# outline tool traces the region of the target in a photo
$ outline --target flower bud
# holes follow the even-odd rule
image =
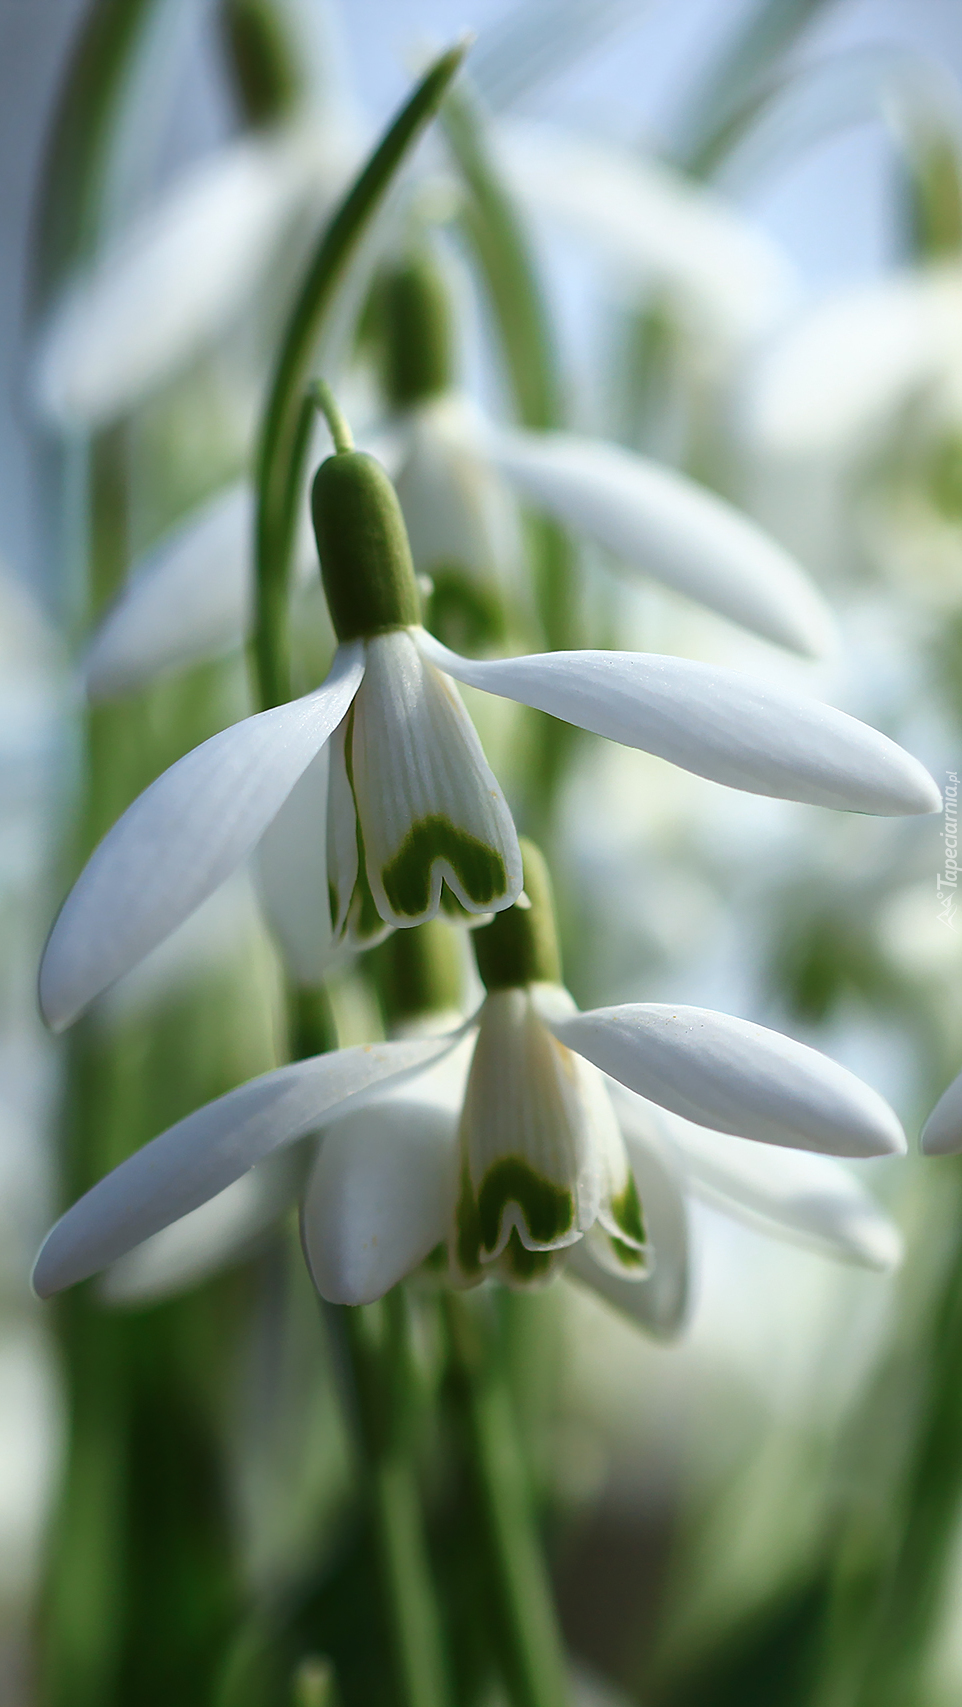
[[[386,348],[385,388],[394,409],[405,409],[450,389],[453,378],[453,329],[449,293],[440,270],[427,255],[419,255],[387,275],[382,289]]]
[[[341,643],[419,624],[421,617],[410,549],[402,513],[394,488],[380,464],[366,452],[341,451],[326,460],[317,471],[312,490],[312,512],[326,598],[336,635]]]
[[[225,54],[243,119],[253,128],[266,128],[288,119],[303,99],[305,82],[298,66],[296,44],[287,37],[276,8],[266,0],[223,0],[219,20]]]

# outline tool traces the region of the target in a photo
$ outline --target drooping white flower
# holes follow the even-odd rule
[[[940,263],[892,274],[873,284],[833,296],[800,318],[759,358],[747,388],[746,420],[751,442],[779,456],[841,458],[845,463],[866,453],[910,398],[942,384],[951,373],[962,382],[959,354],[962,323],[962,271],[956,266]]]
[[[356,158],[352,140],[340,125],[325,128],[313,123],[239,138],[188,169],[157,205],[140,216],[97,256],[88,269],[71,279],[38,333],[34,385],[37,406],[44,419],[66,432],[96,430],[134,407],[232,325],[266,275],[279,248],[309,211],[313,224],[339,193]]]
[[[757,634],[807,656],[822,656],[835,644],[834,618],[819,591],[786,551],[739,511],[683,475],[612,444],[565,434],[504,430],[483,419],[462,394],[449,391],[406,410],[377,435],[378,448],[387,456],[409,532],[415,569],[440,580],[451,570],[479,592],[499,584],[501,565],[513,552],[505,488],[612,553],[628,574],[661,583]],[[85,682],[93,699],[112,697],[145,684],[156,675],[241,643],[251,628],[253,496],[238,484],[198,508],[142,559],[94,637],[86,659]],[[305,528],[297,565],[306,574],[311,552]]]
[[[318,691],[227,728],[177,762],[135,801],[94,852],[63,907],[49,939],[40,975],[41,1007],[52,1026],[66,1026],[91,1000],[165,937],[250,854],[315,756],[332,737],[328,806],[328,875],[335,932],[364,943],[392,926],[414,925],[437,914],[443,883],[467,913],[481,914],[511,905],[521,889],[521,861],[511,815],[451,678],[535,708],[597,734],[649,751],[700,775],[752,792],[881,815],[937,811],[941,798],[926,770],[891,741],[843,713],[726,670],[674,658],[606,652],[563,652],[484,662],[464,659],[427,635],[418,623],[416,586],[397,498],[379,465],[362,453],[341,451],[322,465],[315,483],[314,515],[328,604],[340,643],[329,677]]]
[[[636,291],[640,286],[661,287],[675,310],[695,332],[728,350],[744,347],[772,329],[784,315],[796,287],[789,261],[765,234],[716,193],[690,181],[664,163],[612,142],[580,136],[555,126],[527,121],[512,121],[499,127],[497,140],[503,173],[532,215],[552,218],[584,243],[594,244]]]
[[[187,1228],[175,1224],[270,1157],[279,1158],[308,1133],[319,1133],[316,1156],[288,1172],[288,1202],[303,1191],[302,1233],[309,1266],[321,1295],[337,1303],[369,1302],[445,1248],[449,1278],[463,1286],[495,1275],[513,1285],[538,1284],[571,1258],[576,1272],[622,1303],[624,1288],[639,1288],[635,1314],[660,1333],[679,1326],[687,1295],[686,1150],[670,1128],[660,1130],[651,1102],[712,1127],[692,1168],[718,1198],[849,1259],[885,1268],[897,1257],[896,1239],[847,1175],[835,1175],[822,1157],[797,1157],[760,1167],[727,1149],[720,1132],[735,1130],[764,1144],[863,1156],[904,1150],[902,1130],[887,1103],[851,1074],[811,1049],[755,1025],[703,1010],[637,1005],[580,1014],[560,983],[546,875],[533,849],[525,852],[525,900],[473,934],[479,967],[488,991],[469,1040],[464,1028],[445,1037],[347,1050],[265,1075],[179,1123],[100,1182],[53,1228],[38,1258],[33,1283],[42,1296],[84,1278],[155,1237],[155,1244],[117,1273],[115,1296],[166,1274],[169,1283],[199,1272]],[[214,1259],[221,1261],[284,1195],[275,1174],[249,1207],[222,1201]],[[372,1089],[376,1077],[404,1071],[408,1084],[346,1109],[342,1100]],[[614,1103],[599,1064],[637,1096]],[[419,1054],[433,1070],[415,1077]],[[236,1221],[224,1239],[225,1209]]]

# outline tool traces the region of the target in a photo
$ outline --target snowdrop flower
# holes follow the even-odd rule
[[[624,1304],[624,1288],[638,1289],[634,1313],[659,1333],[679,1326],[687,1298],[688,1252],[684,1144],[658,1131],[650,1103],[711,1128],[694,1169],[715,1195],[850,1259],[885,1268],[897,1255],[893,1236],[853,1182],[826,1170],[823,1157],[789,1158],[782,1173],[713,1147],[718,1132],[735,1132],[762,1144],[862,1156],[903,1151],[902,1131],[888,1104],[851,1074],[809,1048],[752,1024],[703,1010],[639,1004],[580,1013],[562,985],[547,876],[538,853],[527,844],[524,899],[472,934],[486,997],[467,1041],[464,1028],[446,1037],[341,1051],[265,1075],[190,1116],[124,1163],[76,1204],[48,1235],[33,1272],[41,1296],[85,1278],[154,1237],[153,1267],[190,1278],[198,1267],[182,1261],[186,1226],[174,1227],[270,1156],[277,1158],[310,1132],[320,1134],[307,1178],[287,1188],[302,1195],[302,1233],[307,1259],[320,1294],[337,1303],[373,1301],[426,1260],[463,1286],[494,1276],[514,1286],[540,1284],[570,1258],[576,1274]],[[362,1106],[357,1098],[406,1070],[407,1085]],[[614,1104],[604,1074],[637,1094]],[[416,1077],[418,1052],[438,1069]],[[158,1242],[169,1228],[166,1257]]]
[[[313,488],[314,522],[329,610],[339,644],[329,676],[316,692],[249,718],[216,735],[172,766],[135,801],[95,851],[62,908],[48,942],[39,980],[42,1011],[55,1028],[69,1024],[92,999],[160,942],[248,857],[320,750],[330,743],[327,857],[334,936],[368,943],[392,926],[411,926],[436,915],[445,884],[455,905],[476,916],[512,905],[521,891],[521,860],[511,815],[453,682],[462,681],[623,743],[653,752],[701,776],[761,794],[883,815],[937,811],[941,798],[926,770],[888,739],[841,712],[730,671],[676,658],[600,651],[563,652],[489,661],[466,660],[428,635],[419,625],[417,590],[403,521],[392,485],[374,459],[353,449],[341,417],[332,413],[340,449],[320,467]]]
[[[933,262],[825,302],[775,343],[748,381],[745,418],[754,463],[764,471],[759,503],[782,482],[793,495],[807,488],[806,517],[821,505],[829,528],[825,550],[850,555],[853,531],[865,557],[912,596],[938,608],[957,606],[960,595],[957,567],[960,539],[960,447],[962,436],[962,268],[954,262]]]
[[[294,7],[292,40],[282,40],[275,16],[244,5],[224,6],[229,51],[251,129],[185,169],[150,207],[110,237],[90,263],[69,280],[40,327],[36,344],[33,389],[40,416],[63,432],[93,432],[130,411],[234,324],[278,262],[278,250],[314,230],[354,170],[358,159],[357,127],[334,88],[322,90],[324,49],[310,38],[319,23],[308,8]]]
[[[865,454],[866,440],[875,444],[909,398],[938,387],[949,373],[962,382],[959,357],[962,322],[962,269],[943,263],[894,274],[879,282],[829,298],[788,329],[759,360],[749,385],[746,409],[748,429],[753,442],[777,455],[797,457],[816,456],[848,462]]]
[[[610,552],[632,574],[652,578],[755,633],[807,656],[821,656],[835,644],[834,619],[817,589],[785,550],[741,513],[692,480],[617,446],[568,434],[503,430],[484,418],[455,383],[449,295],[437,269],[419,256],[388,274],[382,296],[387,332],[387,391],[394,413],[368,441],[393,474],[417,570],[432,580],[436,601],[447,599],[468,630],[488,641],[499,637],[503,564],[517,554],[507,496],[518,496]],[[239,484],[202,506],[147,555],[96,634],[86,662],[87,690],[97,699],[146,683],[155,674],[242,640],[251,622],[250,507],[253,501]]]
[[[793,273],[784,255],[765,235],[711,190],[691,182],[664,163],[608,141],[578,136],[552,126],[526,120],[499,124],[496,138],[503,172],[533,216],[548,216],[608,257],[634,291],[640,286],[661,288],[673,310],[695,335],[730,355],[770,332],[784,316],[796,289]]]

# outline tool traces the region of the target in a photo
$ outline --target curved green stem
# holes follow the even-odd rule
[[[440,57],[417,86],[326,227],[311,262],[291,318],[280,355],[262,427],[258,467],[258,500],[255,537],[256,589],[253,652],[260,705],[267,709],[291,697],[287,628],[287,601],[297,498],[301,487],[314,402],[305,396],[318,341],[343,273],[398,171],[441,102],[467,51],[467,43],[458,45]]]
[[[354,438],[349,424],[330,387],[323,380],[316,380],[309,388],[308,396],[324,416],[337,452],[352,452],[355,448]]]

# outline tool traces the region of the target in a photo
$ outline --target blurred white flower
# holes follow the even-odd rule
[[[714,192],[685,178],[666,164],[614,143],[585,137],[548,124],[514,121],[499,126],[497,138],[503,172],[533,216],[545,215],[570,228],[577,240],[595,244],[636,292],[640,286],[662,288],[674,312],[693,334],[730,356],[767,333],[783,318],[795,292],[795,279],[786,257],[758,227]]]
[[[953,379],[957,390],[962,386],[962,271],[956,266],[942,263],[891,275],[876,283],[832,297],[807,313],[770,346],[755,366],[748,385],[746,416],[750,440],[772,453],[802,457],[816,455],[850,462],[874,444],[908,398]]]
[[[358,158],[351,134],[341,126],[313,122],[237,139],[190,168],[153,208],[142,214],[69,283],[38,333],[33,390],[41,416],[64,432],[92,431],[130,411],[231,327],[276,263],[278,247],[309,223],[313,230],[344,185]]]

